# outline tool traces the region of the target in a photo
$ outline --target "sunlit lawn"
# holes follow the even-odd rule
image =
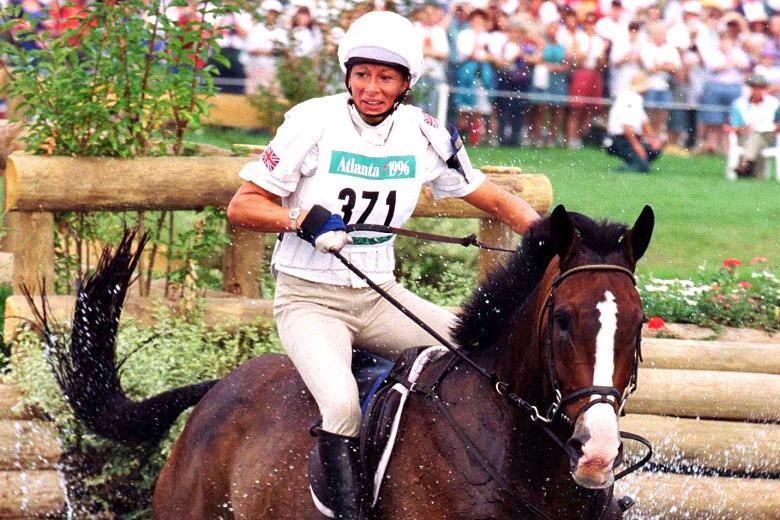
[[[712,269],[720,265],[723,258],[731,256],[747,261],[756,256],[767,256],[775,269],[780,261],[780,183],[775,181],[743,180],[729,182],[723,177],[724,161],[720,156],[660,157],[649,175],[610,172],[620,161],[596,149],[569,150],[537,148],[498,148],[478,147],[470,151],[473,162],[478,165],[491,164],[519,166],[523,171],[545,173],[552,181],[555,204],[565,204],[568,209],[583,212],[590,216],[632,222],[646,203],[655,209],[657,222],[653,241],[640,270],[660,276],[688,277],[700,264]],[[209,129],[196,139],[224,146],[237,142],[252,143],[267,142],[267,136],[232,130]]]

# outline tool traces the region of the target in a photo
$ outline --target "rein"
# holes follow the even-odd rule
[[[417,239],[446,243],[457,244],[465,247],[472,246],[487,250],[511,253],[513,253],[517,250],[498,247],[485,244],[478,240],[476,235],[472,234],[462,237],[449,236],[417,231],[408,229],[375,224],[368,224],[358,223],[345,226],[347,234],[356,231],[368,231],[373,232],[390,233],[410,237]]]
[[[550,426],[558,419],[572,427],[577,418],[573,421],[562,412],[565,405],[583,397],[597,395],[598,399],[591,401],[578,413],[578,417],[588,408],[600,403],[614,404],[608,397],[613,397],[618,406],[617,413],[622,415],[625,402],[635,390],[641,353],[639,349],[640,336],[638,335],[632,374],[628,385],[622,395],[615,387],[590,386],[578,389],[563,398],[552,364],[548,364],[556,400],[548,407],[545,416],[540,413],[538,407],[525,400],[517,394],[509,391],[509,384],[498,380],[497,376],[480,366],[378,285],[339,252],[331,251],[345,267],[356,275],[388,302],[428,333],[462,361],[468,363],[483,377],[489,380],[495,391],[511,405],[520,409],[534,422],[572,459],[571,449],[557,435]],[[552,518],[518,492],[513,485],[499,474],[453,417],[435,389],[449,370],[444,370],[430,387],[424,390],[413,386],[409,390],[429,397],[469,452],[498,485],[534,514],[541,518],[547,519]],[[383,231],[416,238],[436,237],[428,239],[508,252],[514,251],[481,245],[474,235],[461,238],[436,235],[387,226],[356,224],[347,227],[347,231]],[[621,266],[605,264],[591,264],[573,268],[557,275],[553,282],[538,323],[540,332],[546,314],[552,311],[556,289],[564,280],[577,273],[588,271],[612,271],[627,274],[635,285],[634,273]],[[646,455],[636,463],[614,475],[616,481],[638,470],[650,460],[653,452],[651,442],[636,434],[620,431],[620,437],[640,442],[648,448]],[[545,344],[548,360],[552,362],[552,319],[548,319],[547,335]],[[611,500],[607,499],[598,519],[602,518],[608,509]],[[614,483],[607,492],[611,498]]]

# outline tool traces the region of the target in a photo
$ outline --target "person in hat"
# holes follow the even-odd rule
[[[351,371],[352,345],[392,358],[408,347],[433,343],[431,335],[411,323],[331,253],[338,252],[441,335],[447,338],[455,315],[411,293],[395,281],[394,235],[387,232],[358,232],[347,234],[347,224],[361,223],[400,227],[410,218],[424,184],[429,186],[435,198],[459,197],[522,234],[539,216],[525,201],[498,188],[472,165],[458,135],[418,108],[401,104],[423,72],[423,44],[412,22],[392,12],[375,10],[353,21],[338,45],[338,58],[347,92],[305,101],[292,108],[259,159],[246,164],[239,173],[244,182],[229,204],[227,215],[231,224],[265,232],[280,233],[270,264],[276,279],[274,314],[281,343],[318,405],[322,418],[321,427],[315,429],[317,450],[333,500],[329,507],[342,519],[365,518],[368,507],[366,479],[361,470],[358,435],[361,421],[357,384]]]
[[[780,101],[775,97],[767,93],[768,85],[767,79],[758,74],[751,74],[746,81],[750,91],[732,103],[726,131],[736,133],[742,152],[738,166],[734,170],[739,176],[753,176],[762,150],[773,145],[777,134],[780,129]]]
[[[624,162],[617,171],[632,171],[642,173],[647,173],[651,162],[658,158],[662,144],[653,133],[643,106],[643,94],[649,89],[650,85],[646,74],[640,71],[635,74],[629,82],[628,87],[617,96],[609,112],[607,128],[608,136],[607,153],[620,157]]]

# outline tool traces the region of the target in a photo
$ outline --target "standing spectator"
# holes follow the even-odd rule
[[[483,127],[477,93],[478,81],[485,90],[493,90],[495,84],[494,71],[492,63],[493,57],[488,50],[491,40],[488,23],[488,17],[485,11],[481,9],[474,9],[469,16],[469,27],[460,32],[457,39],[458,65],[456,73],[456,86],[466,90],[454,95],[454,103],[459,112],[458,119],[458,127],[466,133],[470,144],[474,145],[479,142]]]
[[[780,92],[780,66],[776,52],[773,46],[767,43],[761,51],[759,57],[759,61],[753,69],[754,73],[764,77],[768,83],[768,93],[776,97]]]
[[[767,93],[768,84],[765,77],[752,73],[748,78],[747,83],[749,90],[748,94],[740,97],[731,105],[730,124],[726,126],[726,132],[736,132],[742,151],[739,164],[734,171],[740,176],[753,176],[762,150],[773,145],[777,134],[780,129],[780,101]]]
[[[227,93],[243,94],[245,90],[244,86],[245,74],[244,64],[245,58],[246,41],[252,26],[251,15],[243,10],[236,12],[228,12],[212,22],[213,28],[217,35],[217,45],[219,49],[219,53],[228,63],[224,64],[219,60],[212,58],[208,61],[216,68],[215,84],[220,91]]]
[[[461,0],[454,0],[449,3],[447,12],[441,24],[446,28],[448,38],[449,54],[447,64],[447,84],[453,86],[457,86],[457,71],[459,64],[459,55],[457,45],[457,41],[461,32],[469,26],[469,16],[472,8],[468,2]],[[456,104],[457,100],[457,94],[449,97],[448,114],[448,119],[455,119],[459,117],[459,110]]]
[[[606,56],[607,62],[611,64],[611,56],[617,46],[629,39],[628,30],[628,23],[623,14],[624,11],[621,0],[612,0],[607,16],[605,16],[598,20],[595,25],[595,31],[607,44]],[[613,92],[612,84],[615,80],[614,75],[614,70],[610,67],[605,67],[604,74],[604,81],[608,88],[609,92]]]
[[[611,77],[610,88],[609,92],[612,97],[616,97],[618,93],[625,90],[630,80],[641,68],[641,59],[640,52],[645,39],[640,31],[641,27],[641,23],[637,21],[632,21],[629,25],[626,39],[620,39],[614,42],[610,52]]]
[[[730,106],[741,94],[744,75],[750,65],[748,58],[728,31],[724,30],[720,34],[718,47],[700,50],[707,76],[702,95],[701,103],[705,105]],[[704,135],[703,150],[712,154],[719,149],[725,148],[720,142],[722,128],[725,118],[725,112],[715,109],[704,109],[699,112],[698,119],[704,126]]]
[[[644,110],[642,94],[648,89],[649,83],[646,75],[641,71],[636,73],[629,83],[628,88],[619,93],[609,112],[607,131],[611,140],[607,149],[607,153],[620,157],[624,162],[617,171],[632,171],[642,173],[647,173],[651,162],[659,157],[661,146],[661,142],[653,132],[649,124],[647,115]]]
[[[444,14],[441,5],[435,2],[428,1],[423,7],[417,10],[415,17],[415,26],[421,36],[423,44],[423,52],[424,60],[422,76],[418,82],[419,89],[422,93],[422,101],[418,104],[422,110],[430,114],[436,114],[437,102],[439,94],[438,89],[441,84],[447,81],[446,73],[447,59],[449,52],[449,45],[446,31],[440,24]]]
[[[748,31],[743,37],[743,47],[750,57],[753,62],[758,61],[759,56],[764,46],[768,39],[767,33],[768,23],[768,16],[759,14],[762,12],[753,13],[749,11],[751,14],[745,18],[748,24]]]
[[[577,15],[571,8],[567,7],[562,10],[561,20],[562,18],[562,24],[558,26],[557,41],[562,44],[568,57],[573,59],[575,49],[576,35],[578,31],[577,22]]]
[[[260,10],[264,15],[265,20],[255,24],[250,31],[247,39],[245,67],[247,79],[246,90],[247,94],[255,94],[262,87],[272,87],[276,73],[276,55],[286,38],[286,33],[279,23],[279,17],[283,9],[278,0],[264,0],[260,6]]]
[[[682,6],[682,20],[671,26],[667,33],[667,42],[678,50],[680,57],[681,66],[678,73],[673,76],[671,86],[673,103],[681,103],[696,104],[700,98],[703,87],[703,72],[696,42],[702,24],[700,17],[702,11],[701,4],[696,0],[687,0]],[[675,109],[670,112],[668,123],[669,143],[676,146],[689,148],[694,145],[696,136],[696,120],[695,109]]]
[[[505,92],[527,93],[529,88],[532,68],[541,61],[543,43],[539,37],[532,33],[532,25],[522,19],[514,18],[508,23],[508,38],[501,49],[497,49],[497,90]],[[497,125],[498,144],[516,146],[521,145],[524,115],[527,103],[525,99],[501,96],[496,99]]]
[[[670,82],[673,75],[678,73],[681,66],[681,62],[678,50],[666,42],[666,28],[662,22],[653,22],[648,27],[649,41],[643,46],[640,54],[643,68],[649,74],[648,78],[649,88],[645,95],[645,101],[651,105],[667,104],[672,101],[672,93],[670,89]],[[667,115],[667,109],[662,107],[654,107],[649,110],[650,124],[653,130],[654,134],[661,135],[665,132],[665,126]]]
[[[290,33],[291,39],[290,43],[293,54],[298,57],[304,57],[313,58],[323,45],[323,37],[320,29],[315,22],[308,6],[299,6],[294,13],[291,22],[291,26]]]
[[[607,41],[614,45],[617,40],[628,38],[628,23],[624,15],[623,5],[621,0],[612,0],[607,15],[598,20],[595,25],[595,30],[597,34]]]
[[[532,124],[530,128],[531,137],[533,144],[561,144],[562,136],[558,133],[563,129],[565,101],[562,97],[567,96],[570,67],[564,46],[558,41],[559,27],[558,22],[550,22],[545,27],[544,41],[541,63],[534,68],[532,79],[532,92],[543,97],[536,102],[533,114]],[[543,137],[542,132],[543,127],[548,130],[547,135]],[[549,124],[544,123],[549,112]],[[548,98],[553,95],[553,99]]]
[[[571,73],[569,89],[569,95],[576,97],[600,98],[604,95],[603,69],[605,62],[606,42],[595,33],[596,14],[588,13],[585,17],[582,30],[576,33],[574,47],[574,59],[577,67]],[[592,100],[579,99],[570,100],[569,106],[571,110],[567,124],[567,144],[570,149],[578,148],[582,146],[581,138],[590,128],[593,116],[599,107]]]

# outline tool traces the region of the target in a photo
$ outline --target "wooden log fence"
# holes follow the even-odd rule
[[[47,281],[49,292],[54,278],[53,211],[190,210],[210,206],[225,208],[242,181],[236,173],[251,159],[246,157],[178,157],[123,159],[99,158],[44,157],[16,153],[9,156],[6,177],[5,209],[15,215],[15,238],[11,241],[14,255],[13,286],[16,293],[23,283],[34,287],[42,277]],[[505,225],[489,221],[486,214],[459,199],[434,200],[428,187],[422,190],[414,216],[423,217],[481,218],[480,240],[505,247],[513,244],[513,234]],[[258,251],[259,234],[242,231],[233,236],[232,247],[246,246],[243,252],[229,251],[223,257],[227,265],[226,288],[237,294],[252,296],[259,294],[256,278],[244,274],[256,272],[261,262],[262,247]],[[522,174],[516,169],[506,172],[506,168],[499,168],[500,173],[491,173],[491,167],[483,167],[490,179],[503,188],[524,198],[539,212],[547,212],[552,201],[552,188],[546,176],[537,174]],[[491,269],[499,257],[481,250],[478,264],[482,275]]]

